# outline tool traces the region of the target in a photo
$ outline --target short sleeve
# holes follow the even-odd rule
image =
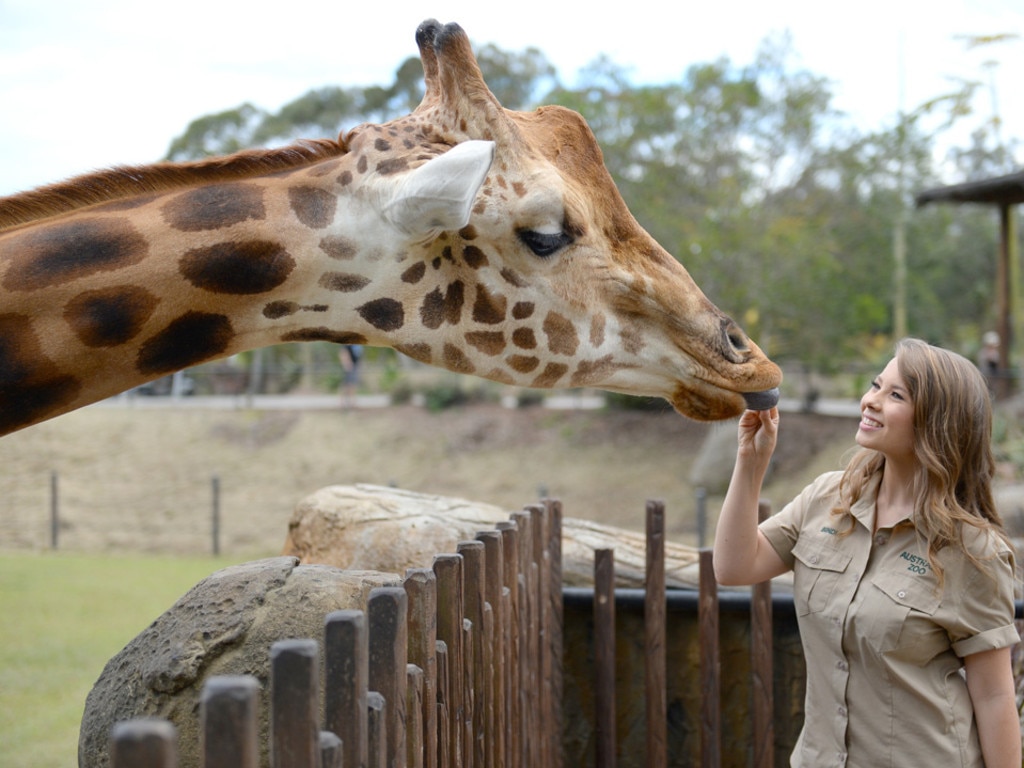
[[[950,635],[954,652],[961,657],[975,653],[1014,645],[1021,639],[1014,623],[1014,600],[1015,568],[1013,552],[1003,549],[986,563],[987,568],[979,569],[970,564],[971,573],[947,630]]]
[[[841,477],[841,472],[831,472],[820,476],[802,490],[800,494],[776,514],[770,517],[760,524],[759,528],[787,567],[792,569],[795,561],[792,551],[808,516],[825,499],[831,500]]]

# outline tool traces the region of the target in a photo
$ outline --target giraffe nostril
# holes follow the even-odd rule
[[[732,321],[727,319],[722,326],[723,339],[727,355],[738,353],[744,354],[750,351],[749,340],[745,333]]]

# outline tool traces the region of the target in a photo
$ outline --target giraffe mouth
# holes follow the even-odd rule
[[[759,392],[743,393],[742,395],[748,409],[757,411],[768,410],[777,405],[779,401],[780,392],[777,386],[771,389]]]
[[[706,382],[691,382],[677,384],[672,396],[668,399],[677,412],[686,417],[705,422],[720,421],[737,417],[747,410],[767,410],[777,405],[779,398],[779,391],[777,387],[753,392],[738,392]]]

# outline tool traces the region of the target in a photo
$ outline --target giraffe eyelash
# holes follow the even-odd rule
[[[540,233],[533,230],[518,230],[517,237],[537,256],[545,258],[550,256],[574,242],[574,237],[564,231],[553,234]]]

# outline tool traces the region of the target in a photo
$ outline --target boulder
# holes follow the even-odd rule
[[[178,730],[179,766],[199,766],[199,699],[205,680],[214,675],[254,675],[262,685],[260,713],[261,765],[268,766],[267,741],[269,654],[271,645],[281,639],[310,638],[322,642],[325,618],[331,611],[354,608],[365,610],[370,591],[375,587],[401,585],[398,574],[373,571],[344,571],[324,565],[301,565],[295,557],[278,557],[225,568],[202,580],[108,662],[86,700],[79,741],[79,768],[101,768],[109,765],[108,737],[115,722],[142,716],[168,719]]]
[[[318,563],[339,567],[404,573],[407,568],[430,568],[436,554],[455,553],[459,541],[474,539],[479,531],[493,530],[497,523],[510,520],[511,512],[488,504],[360,483],[352,486],[332,486],[319,490],[299,503],[292,516],[283,552],[306,564]],[[647,544],[644,534],[589,521],[567,517],[563,519],[563,583],[567,586],[593,586],[594,550],[609,548],[615,549],[616,582],[619,587],[643,587]],[[666,581],[668,587],[693,588],[698,587],[698,549],[666,541]]]

